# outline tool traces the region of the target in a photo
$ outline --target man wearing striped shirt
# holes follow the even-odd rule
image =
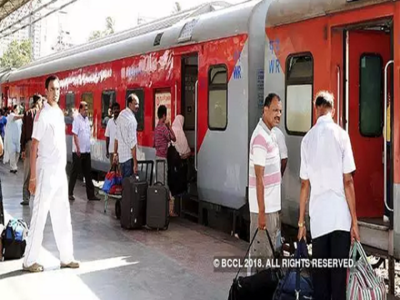
[[[273,250],[277,251],[281,247],[280,234],[281,223],[280,219],[281,201],[281,162],[279,148],[276,136],[272,129],[280,123],[282,108],[280,97],[272,93],[266,97],[263,110],[263,115],[253,133],[250,142],[249,179],[249,203],[251,224],[250,225],[250,238],[253,237],[257,229],[259,230],[251,247],[250,256],[254,258],[262,258],[264,259],[273,257]],[[271,249],[266,233],[267,229],[275,249]],[[262,270],[256,267],[253,271],[257,272]]]

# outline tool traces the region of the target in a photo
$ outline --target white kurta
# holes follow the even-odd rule
[[[74,261],[73,252],[73,245],[70,206],[68,198],[68,184],[66,172],[66,150],[65,127],[64,117],[62,111],[57,107],[52,107],[45,103],[43,109],[36,116],[34,124],[32,138],[39,141],[38,153],[38,157],[36,165],[36,190],[33,205],[31,222],[27,242],[24,261],[24,266],[28,267],[38,262],[39,254],[41,248],[43,237],[43,233],[48,213],[50,212],[51,219],[56,242],[60,255],[61,263],[67,264]]]

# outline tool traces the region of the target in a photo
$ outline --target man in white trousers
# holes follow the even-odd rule
[[[79,268],[79,264],[74,260],[72,230],[69,200],[68,199],[68,182],[66,172],[66,141],[64,116],[58,105],[60,93],[60,86],[58,78],[53,75],[46,79],[45,85],[47,98],[47,102],[45,102],[41,111],[36,114],[33,128],[30,163],[31,163],[31,172],[29,186],[30,193],[35,195],[29,232],[23,265],[23,270],[31,272],[39,272],[43,271],[43,266],[38,263],[38,259],[43,239],[43,232],[49,210],[56,242],[60,254],[61,268]]]

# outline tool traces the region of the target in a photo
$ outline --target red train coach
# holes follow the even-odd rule
[[[261,111],[260,104],[263,100],[265,19],[269,1],[251,1],[233,6],[218,2],[180,13],[171,17],[41,59],[15,71],[3,75],[1,79],[2,94],[7,98],[26,102],[35,92],[44,93],[44,80],[50,74],[55,74],[60,78],[61,90],[60,106],[64,109],[67,128],[68,160],[72,158],[71,131],[72,113],[82,100],[87,101],[89,108],[88,114],[92,125],[92,166],[95,170],[108,171],[104,134],[110,106],[116,100],[124,109],[126,96],[134,91],[140,99],[140,109],[137,115],[139,148],[138,159],[154,159],[153,138],[157,108],[161,103],[168,107],[168,116],[172,121],[178,113],[185,117],[184,129],[193,152],[193,163],[197,173],[197,182],[191,186],[192,201],[188,201],[185,211],[202,223],[231,230],[232,215],[227,211],[236,210],[246,205],[246,190],[248,179],[248,143]],[[214,9],[221,5],[223,9]]]

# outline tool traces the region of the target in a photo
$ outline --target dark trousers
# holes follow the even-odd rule
[[[73,157],[72,168],[70,176],[69,187],[69,195],[72,196],[77,178],[79,173],[82,171],[85,179],[85,183],[87,196],[88,199],[91,199],[95,197],[94,190],[94,186],[92,181],[91,170],[91,158],[90,153],[81,153],[80,157],[75,153],[73,153]]]
[[[314,295],[314,299],[319,300],[342,300],[346,299],[347,275],[347,268],[322,268],[320,269],[314,269],[313,274]],[[349,259],[349,254],[351,241],[350,240],[350,232],[340,231],[335,231],[331,233],[312,240],[312,258],[330,258]]]

